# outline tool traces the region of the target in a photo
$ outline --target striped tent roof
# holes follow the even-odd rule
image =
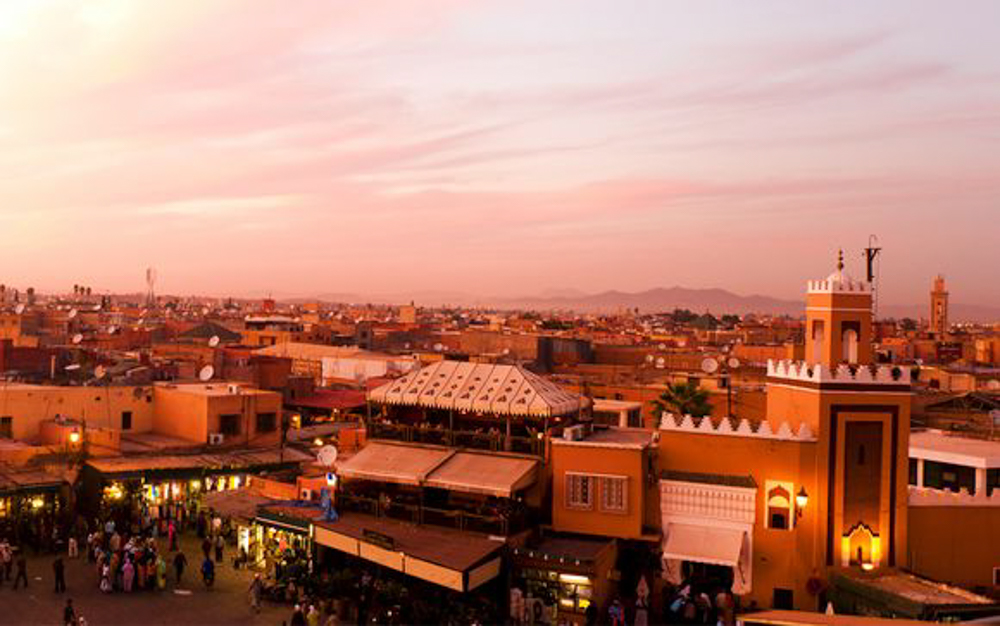
[[[371,403],[404,405],[502,415],[529,416],[556,416],[579,412],[582,400],[580,396],[566,391],[554,383],[517,365],[480,364],[445,360],[429,365],[370,391],[367,398]]]

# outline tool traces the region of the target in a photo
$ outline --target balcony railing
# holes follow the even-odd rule
[[[484,432],[464,430],[453,430],[422,426],[413,426],[395,423],[375,422],[368,425],[369,438],[441,445],[491,451],[507,451],[538,456],[542,456],[544,447],[542,440],[536,437],[518,436],[510,436],[497,432]]]
[[[336,505],[339,510],[360,513],[417,524],[423,524],[502,536],[507,536],[510,532],[522,529],[525,525],[524,515],[505,516],[476,513],[460,509],[446,509],[343,493],[338,493],[336,497]]]

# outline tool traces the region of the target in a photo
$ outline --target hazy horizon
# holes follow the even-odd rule
[[[522,297],[554,289],[640,291],[677,285],[800,301],[807,279],[826,277],[843,247],[851,274],[863,276],[861,250],[874,232],[882,245],[881,299],[888,304],[924,303],[934,274],[945,274],[953,302],[998,306],[1000,159],[1000,4],[887,1],[874,5],[780,2],[462,2],[431,0],[412,5],[381,1],[286,4],[277,0],[206,0],[195,3],[138,3],[127,0],[6,0],[0,4],[0,255],[0,283],[63,293],[79,282],[102,292],[142,292],[146,266],[159,269],[158,292],[210,295],[453,292],[495,297]]]

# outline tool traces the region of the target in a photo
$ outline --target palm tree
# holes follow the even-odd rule
[[[676,415],[690,415],[694,417],[702,417],[711,414],[711,406],[708,400],[709,396],[708,392],[700,388],[696,383],[686,382],[687,383],[670,384],[661,394],[658,399],[652,401],[654,408],[653,412],[659,419],[665,413],[672,413]]]

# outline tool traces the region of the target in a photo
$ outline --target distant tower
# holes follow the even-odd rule
[[[156,308],[155,284],[157,276],[156,270],[152,267],[148,267],[146,271],[147,294],[146,299],[146,308]]]
[[[946,290],[944,276],[938,275],[934,281],[931,293],[931,331],[939,336],[946,334],[949,328],[948,317],[948,302],[949,294]]]

